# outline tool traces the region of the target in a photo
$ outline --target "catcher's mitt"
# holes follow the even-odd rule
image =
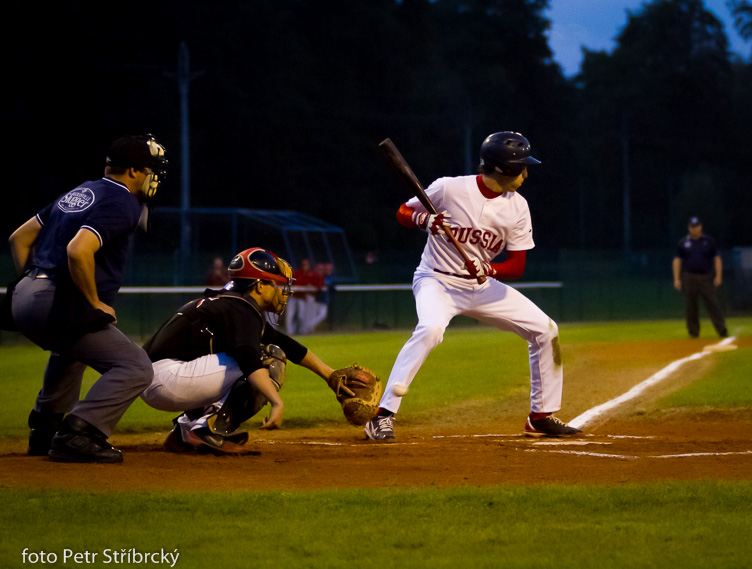
[[[335,370],[327,380],[328,385],[334,392],[348,422],[357,426],[365,425],[376,413],[383,390],[382,381],[372,371],[357,364],[351,366]]]

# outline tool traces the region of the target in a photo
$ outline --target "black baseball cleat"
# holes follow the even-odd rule
[[[29,441],[27,453],[30,456],[47,456],[50,449],[51,442],[55,434],[62,424],[64,414],[60,413],[52,414],[42,413],[32,410],[28,419],[28,425],[30,429]]]
[[[528,416],[524,430],[524,435],[532,437],[570,437],[582,434],[582,431],[568,425],[553,415],[540,419],[533,419]]]
[[[207,426],[191,430],[185,443],[192,445],[197,447],[199,451],[208,451],[217,454],[233,454],[242,452],[246,450],[244,446],[250,437],[246,431],[237,431],[229,435],[224,436],[213,433]]]
[[[107,441],[107,437],[92,425],[82,419],[73,415],[68,415],[64,420],[60,429],[53,437],[48,455],[51,460],[59,462],[94,463],[121,463],[123,459],[121,451],[115,448]]]
[[[393,440],[396,438],[394,434],[393,425],[395,418],[395,414],[389,415],[378,415],[374,417],[365,425],[364,430],[366,437],[371,440]]]
[[[163,444],[164,448],[169,452],[178,453],[188,452],[194,450],[193,446],[184,441],[182,435],[178,420],[177,418],[173,420],[173,428],[167,436]]]

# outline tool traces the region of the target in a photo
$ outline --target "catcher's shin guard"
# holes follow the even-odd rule
[[[227,436],[234,432],[242,423],[255,415],[268,403],[268,399],[254,386],[248,382],[244,377],[234,383],[222,406],[216,414],[207,419],[207,424],[210,430],[216,434]],[[262,365],[268,369],[269,375],[277,391],[281,389],[285,380],[287,359],[283,350],[276,345],[270,344],[263,347],[262,352]]]
[[[256,407],[255,402],[258,393],[250,383],[244,377],[235,381],[229,393],[221,407],[216,413],[207,419],[207,425],[212,432],[219,435],[226,436],[232,433],[246,420],[253,416],[258,411],[252,411]]]

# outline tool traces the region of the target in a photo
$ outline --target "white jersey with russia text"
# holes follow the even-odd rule
[[[426,192],[438,212],[447,211],[451,216],[448,220],[450,227],[470,259],[476,258],[490,263],[505,247],[510,251],[530,250],[534,247],[531,218],[527,202],[518,192],[507,192],[491,199],[485,197],[479,189],[476,176],[440,177],[427,188]],[[453,245],[445,236],[430,234],[417,269],[418,273],[438,271],[454,274],[469,274],[460,255]],[[408,206],[419,211],[426,211],[416,196],[407,202]]]

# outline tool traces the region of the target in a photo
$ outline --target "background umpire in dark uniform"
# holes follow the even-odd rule
[[[703,233],[701,220],[693,216],[689,221],[688,234],[678,242],[673,264],[674,287],[685,295],[687,327],[690,337],[697,338],[700,332],[699,309],[699,296],[703,298],[714,327],[720,338],[728,335],[725,321],[716,291],[722,282],[722,261],[715,241],[709,236]]]
[[[53,460],[73,462],[122,462],[122,454],[106,441],[125,411],[151,381],[153,373],[151,362],[146,353],[115,327],[116,315],[112,306],[123,279],[123,271],[144,204],[154,196],[163,177],[166,164],[164,148],[151,135],[122,137],[113,143],[108,153],[103,179],[85,182],[52,202],[15,231],[9,239],[16,269],[22,276],[13,289],[11,308],[13,320],[19,331],[43,348],[52,352],[44,375],[43,384],[29,418],[29,455],[50,455]],[[83,374],[88,365],[102,375],[79,402]]]

